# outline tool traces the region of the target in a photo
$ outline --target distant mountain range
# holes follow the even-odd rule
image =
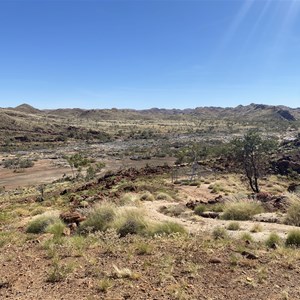
[[[221,136],[245,132],[249,128],[258,128],[266,133],[270,133],[274,135],[283,134],[289,131],[298,131],[300,124],[300,108],[291,108],[284,106],[274,106],[259,104],[252,104],[245,106],[240,105],[233,108],[209,107],[198,107],[194,109],[165,109],[153,108],[145,110],[123,109],[82,109],[78,108],[68,109],[40,110],[27,104],[23,104],[13,108],[0,108],[0,149],[9,149],[7,144],[20,149],[26,144],[44,147],[48,143],[53,146],[53,142],[61,145],[70,140],[77,140],[103,142],[123,138],[130,138],[139,136],[144,137],[162,133],[167,137],[172,139],[172,134],[178,136],[178,134],[189,135],[206,135],[209,139],[216,135]],[[176,130],[171,129],[177,126]],[[180,124],[184,124],[183,128]]]
[[[275,106],[260,104],[255,104],[254,103],[245,106],[241,105],[232,108],[228,107],[224,108],[220,107],[198,107],[194,109],[169,109],[153,108],[144,110],[124,109],[118,109],[114,108],[110,109],[82,109],[78,108],[66,109],[42,110],[37,109],[27,104],[23,104],[13,108],[0,109],[0,113],[5,113],[15,111],[22,113],[31,114],[47,115],[61,117],[73,117],[80,118],[109,120],[114,119],[129,119],[142,118],[157,119],[155,118],[169,119],[191,117],[189,116],[205,119],[216,119],[249,120],[253,121],[272,120],[279,120],[293,121],[300,120],[300,108],[291,108],[283,105]]]

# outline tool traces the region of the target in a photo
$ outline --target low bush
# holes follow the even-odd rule
[[[240,201],[229,202],[225,204],[224,208],[224,212],[222,216],[223,219],[230,220],[249,220],[255,215],[263,212],[263,209],[262,204],[256,201],[248,201],[238,200]]]
[[[293,247],[300,247],[300,230],[291,230],[288,234],[286,241],[286,246]]]
[[[200,215],[204,212],[206,211],[217,212],[223,212],[224,206],[225,205],[221,204],[217,203],[219,204],[200,204],[196,206],[194,210],[195,214]]]
[[[46,227],[46,231],[53,234],[54,236],[54,238],[58,238],[62,236],[66,227],[66,226],[61,220],[57,220],[55,223],[51,224]]]
[[[140,196],[140,200],[143,201],[154,201],[155,199],[153,195],[149,192],[146,192]]]
[[[130,210],[125,210],[121,212],[117,219],[114,223],[113,226],[117,231],[121,238],[129,234],[138,234],[142,235],[145,234],[148,224],[146,221],[142,212],[136,209],[132,209]]]
[[[228,230],[235,231],[240,230],[240,224],[237,222],[232,222],[228,224],[227,228]]]
[[[159,200],[164,200],[171,201],[172,199],[172,198],[169,194],[162,192],[161,192],[157,194],[156,199]]]
[[[159,223],[154,225],[151,231],[152,231],[152,235],[159,235],[164,234],[169,235],[174,233],[178,233],[183,234],[187,233],[186,229],[182,225],[175,222],[165,221],[166,222]]]
[[[253,238],[251,234],[247,232],[245,232],[241,234],[240,239],[244,241],[252,242],[253,240]]]
[[[220,226],[216,226],[218,227],[215,227],[212,233],[212,234],[215,240],[216,239],[224,239],[228,237],[228,233],[227,233],[226,229]]]
[[[49,216],[43,215],[38,217],[37,217],[30,222],[27,227],[26,230],[27,233],[32,233],[37,234],[45,232],[48,226],[55,223],[59,221],[59,218],[55,216]]]
[[[79,228],[79,232],[83,233],[86,232],[105,231],[111,224],[114,220],[116,216],[116,209],[114,205],[106,203],[104,203],[95,208],[88,216],[86,220],[82,222]]]
[[[288,209],[285,221],[285,223],[289,225],[300,226],[300,201],[294,201],[290,206]]]
[[[282,240],[278,234],[274,232],[271,232],[269,236],[265,242],[266,246],[269,248],[274,247],[274,245],[278,245],[282,244]]]
[[[200,215],[204,212],[207,211],[207,206],[203,204],[201,204],[197,205],[194,209],[194,213],[198,215]]]

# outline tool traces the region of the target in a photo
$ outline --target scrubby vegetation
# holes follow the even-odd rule
[[[27,158],[23,158],[17,157],[18,158],[6,159],[3,163],[4,168],[15,169],[15,170],[20,169],[29,168],[34,166],[34,162],[31,160]]]
[[[224,239],[228,237],[228,233],[227,233],[226,229],[220,226],[216,226],[218,227],[215,227],[213,231],[213,235],[214,239]]]
[[[291,230],[288,234],[286,241],[286,245],[290,247],[300,247],[300,230]]]
[[[47,228],[56,223],[58,224],[59,220],[57,216],[48,215],[44,214],[46,215],[38,216],[27,225],[26,232],[28,233],[32,233],[37,234],[42,233],[47,231]]]
[[[111,224],[114,220],[116,216],[115,206],[111,204],[107,203],[98,206],[88,214],[87,219],[83,222],[81,223],[80,228],[79,227],[80,232],[88,232],[103,231],[107,229]]]
[[[288,224],[291,225],[300,226],[300,199],[296,199],[298,200],[294,200],[288,209],[285,221],[287,225]]]
[[[267,247],[272,248],[273,248],[282,244],[282,239],[280,237],[276,232],[272,232],[267,239],[266,242],[265,241]]]
[[[226,203],[224,208],[224,212],[222,216],[223,219],[230,220],[249,220],[255,215],[263,212],[263,208],[260,202],[249,200],[241,200],[239,201],[234,201]]]
[[[156,234],[160,235],[161,234],[165,234],[170,235],[168,234],[178,233],[182,234],[187,233],[186,229],[181,225],[175,222],[166,221],[161,223],[155,224],[151,230],[151,233],[155,235]]]
[[[240,229],[240,224],[237,222],[232,222],[228,224],[227,229],[232,231],[236,231]]]
[[[297,164],[299,137],[295,131],[298,126],[289,127],[286,122],[269,123],[264,117],[255,121],[216,119],[212,108],[206,119],[199,118],[197,110],[192,113],[171,111],[158,113],[110,110],[100,111],[37,112],[31,116],[8,109],[7,113],[17,121],[11,127],[32,123],[26,134],[15,134],[3,140],[2,169],[7,185],[0,187],[0,263],[0,299],[18,299],[26,296],[31,299],[51,297],[58,300],[65,297],[85,299],[103,298],[114,299],[132,297],[142,299],[184,299],[221,298],[229,294],[231,299],[268,298],[281,299],[276,286],[296,286],[299,269],[299,232],[290,230],[289,225],[300,226],[299,191]],[[289,136],[278,147],[278,153],[271,154],[262,146],[275,139],[281,133],[288,132]],[[242,169],[242,164],[233,150],[234,146],[242,145],[240,154],[247,155],[247,170]],[[259,166],[259,173],[248,173],[250,154],[255,150],[255,166]],[[290,298],[299,299],[297,288],[288,290]],[[250,105],[247,109],[256,113],[261,109]],[[246,130],[260,126],[255,134]],[[23,174],[17,174],[9,169],[22,170]],[[9,179],[10,174],[15,177],[12,184]],[[273,109],[263,108],[263,113]],[[222,112],[222,116],[228,113],[229,109]],[[16,153],[15,149],[26,151]],[[98,142],[112,141],[107,144]]]

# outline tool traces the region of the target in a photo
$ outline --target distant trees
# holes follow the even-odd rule
[[[182,164],[185,163],[189,164],[191,167],[190,173],[188,174],[190,177],[190,181],[194,181],[199,165],[199,161],[207,157],[208,151],[206,147],[204,147],[197,143],[193,143],[189,145],[180,150],[176,155],[177,160],[176,158],[175,164],[177,167]],[[178,169],[176,168],[173,175],[172,176],[173,180],[176,180],[177,178]]]
[[[26,158],[15,157],[17,158],[7,159],[3,162],[3,167],[6,168],[17,170],[18,169],[22,169],[29,168],[34,166],[34,162],[30,159]]]
[[[245,134],[243,138],[239,139],[235,139],[232,143],[232,152],[231,154],[235,165],[237,169],[241,169],[245,174],[248,180],[250,186],[254,193],[259,193],[260,191],[259,183],[258,181],[260,177],[264,175],[269,167],[269,161],[270,155],[275,148],[276,144],[275,140],[267,140],[263,139],[259,133],[255,130],[251,130]]]
[[[75,177],[75,175],[74,170],[76,169],[79,175],[80,171],[81,173],[82,167],[83,167],[87,166],[90,162],[87,158],[83,157],[83,155],[79,153],[78,153],[68,156],[63,157],[67,160],[67,161],[70,166],[72,171],[73,177]]]
[[[98,162],[92,165],[93,161],[95,160],[84,157],[81,153],[77,153],[69,156],[64,156],[64,157],[68,163],[72,171],[73,178],[75,178],[75,170],[77,170],[77,177],[79,177],[83,168],[86,168],[86,175],[84,179],[89,180],[93,179],[97,172],[99,172],[105,167],[105,163],[101,162]]]
[[[175,162],[176,165],[179,165],[183,163],[194,163],[200,160],[206,158],[208,153],[208,149],[205,147],[197,143],[192,143],[192,144],[185,147],[176,153],[176,158],[177,158]]]

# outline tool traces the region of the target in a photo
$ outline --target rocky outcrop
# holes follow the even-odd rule
[[[282,175],[287,175],[291,173],[293,171],[298,173],[299,175],[300,173],[300,154],[297,154],[293,156],[292,155],[286,156],[284,156],[275,161],[272,162],[272,166],[274,171],[279,174]]]
[[[71,224],[75,223],[77,226],[83,221],[87,218],[86,217],[82,215],[78,212],[74,211],[75,212],[65,212],[60,214],[60,217],[63,222],[67,224]]]
[[[296,121],[295,117],[287,110],[278,110],[277,113],[282,119],[289,121]]]
[[[279,210],[284,212],[285,210],[286,212],[288,205],[289,207],[289,200],[286,196],[282,195],[273,195],[269,193],[263,192],[262,192],[255,195],[254,198],[259,201],[262,202],[263,206],[269,211],[275,211]]]

